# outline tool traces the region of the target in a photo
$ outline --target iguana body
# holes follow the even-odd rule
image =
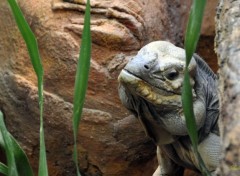
[[[122,103],[132,112],[137,116],[144,128],[148,136],[151,137],[158,147],[158,153],[159,167],[153,175],[182,175],[184,168],[190,168],[199,171],[198,162],[194,155],[189,137],[187,131],[185,120],[183,113],[181,99],[181,93],[184,75],[185,59],[185,51],[168,42],[158,41],[149,44],[142,48],[138,53],[126,66],[121,72],[119,76],[119,93]],[[218,164],[220,149],[220,142],[218,125],[217,123],[219,114],[218,105],[218,100],[216,82],[216,76],[202,59],[198,56],[194,55],[189,66],[191,83],[193,87],[193,104],[199,139],[199,151],[209,171],[214,172]]]

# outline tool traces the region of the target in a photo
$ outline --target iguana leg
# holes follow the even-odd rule
[[[201,156],[207,168],[210,172],[214,172],[217,167],[219,164],[219,157],[221,153],[221,147],[220,140],[220,136],[217,135],[213,133],[211,133],[198,145],[198,149]]]
[[[157,148],[157,156],[159,164],[158,168],[157,169],[154,173],[153,176],[183,176],[184,168],[183,168],[175,163],[163,152],[159,146]]]

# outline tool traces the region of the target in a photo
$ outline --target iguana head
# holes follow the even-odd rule
[[[119,92],[120,98],[123,104],[138,117],[148,135],[158,144],[168,144],[174,141],[180,135],[187,135],[186,121],[183,114],[181,96],[182,87],[184,78],[185,62],[185,52],[183,49],[179,48],[168,42],[162,41],[157,41],[149,44],[142,48],[138,53],[125,67],[121,72],[118,79],[120,83]],[[194,106],[195,115],[199,118],[196,119],[198,129],[201,127],[204,121],[205,114],[203,102],[201,99],[197,100],[194,89],[193,88]],[[189,67],[191,83],[194,86],[195,75],[197,68],[197,63],[193,57]]]
[[[119,82],[133,94],[141,97],[152,104],[166,108],[172,108],[172,106],[181,107],[181,91],[183,83],[185,64],[185,53],[184,49],[177,47],[170,43],[165,41],[157,41],[149,44],[142,48],[138,53],[125,67],[121,72],[119,76]],[[193,58],[189,66],[189,70],[191,75],[191,84],[194,85],[194,79],[193,79],[196,67],[196,63]],[[194,91],[193,93],[194,97],[195,95]]]

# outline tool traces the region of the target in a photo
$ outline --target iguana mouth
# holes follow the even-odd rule
[[[123,84],[134,94],[134,93],[148,101],[156,105],[168,104],[179,105],[179,102],[181,102],[181,95],[179,95],[170,91],[156,87],[153,85],[133,74],[129,71],[125,69],[123,69],[120,74],[118,78],[119,82],[120,82]]]

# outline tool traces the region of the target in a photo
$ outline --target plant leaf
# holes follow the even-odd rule
[[[6,154],[8,168],[7,171],[7,175],[10,176],[18,176],[18,174],[15,159],[13,151],[14,151],[13,146],[13,144],[10,136],[8,131],[7,130],[3,119],[3,115],[1,111],[0,112],[0,130],[2,135],[2,139],[3,139],[5,145],[4,149]]]
[[[10,136],[12,140],[14,152],[14,155],[16,163],[17,168],[19,175],[24,176],[33,176],[33,171],[30,164],[28,159],[27,156],[24,151],[17,142],[13,136],[9,133]]]
[[[43,119],[43,69],[41,61],[37,43],[36,39],[32,31],[24,17],[22,12],[15,0],[8,0],[8,2],[11,8],[18,27],[25,41],[30,57],[34,70],[37,76],[38,82],[38,94],[39,98],[40,118],[40,146],[39,167],[39,175],[49,176],[48,175],[47,162],[46,157],[46,153],[44,136]]]
[[[90,0],[87,0],[85,15],[84,20],[84,26],[83,30],[82,39],[79,57],[77,68],[77,71],[75,79],[74,97],[73,104],[74,104],[73,111],[73,122],[74,142],[74,160],[76,165],[77,171],[77,175],[79,176],[81,175],[79,169],[78,163],[77,146],[77,139],[78,129],[81,117],[87,88],[89,71],[90,67],[91,47],[91,41],[90,20],[90,15],[91,17],[90,10]]]
[[[206,0],[194,0],[192,5],[186,33],[185,38],[186,63],[184,78],[184,82],[182,96],[182,101],[185,119],[186,119],[186,123],[189,135],[193,145],[193,149],[196,157],[197,157],[199,164],[200,169],[203,174],[208,176],[211,175],[207,169],[198,151],[198,136],[196,123],[193,109],[192,88],[190,82],[190,78],[188,68],[189,64],[191,60],[192,56],[196,49],[200,34],[202,21],[204,13],[205,6],[206,4]]]
[[[186,65],[188,66],[192,57],[192,56],[196,49],[197,44],[199,39],[201,28],[202,21],[204,13],[206,2],[206,0],[194,0],[192,5],[190,14],[188,22],[187,27],[185,38],[185,42],[186,58],[187,60]]]
[[[15,160],[17,169],[19,175],[29,176],[33,176],[33,172],[29,162],[27,156],[23,150],[14,138],[10,133],[8,133],[12,141],[12,151],[14,155]],[[5,150],[5,146],[6,148],[3,138],[2,133],[0,133],[0,147]],[[3,118],[2,112],[0,110],[0,118],[4,119]],[[5,167],[3,166],[5,166],[2,162],[2,166],[0,166],[1,167],[4,169]]]
[[[4,164],[0,162],[0,173],[5,174],[3,175],[7,175],[8,171],[8,167]]]
[[[194,145],[198,144],[198,137],[196,129],[197,129],[196,122],[194,117],[193,104],[192,98],[193,98],[192,92],[192,88],[190,84],[190,78],[189,74],[188,67],[185,68],[187,68],[184,73],[184,80],[182,96],[183,96],[183,108],[186,120],[186,123],[189,135],[193,144]]]

